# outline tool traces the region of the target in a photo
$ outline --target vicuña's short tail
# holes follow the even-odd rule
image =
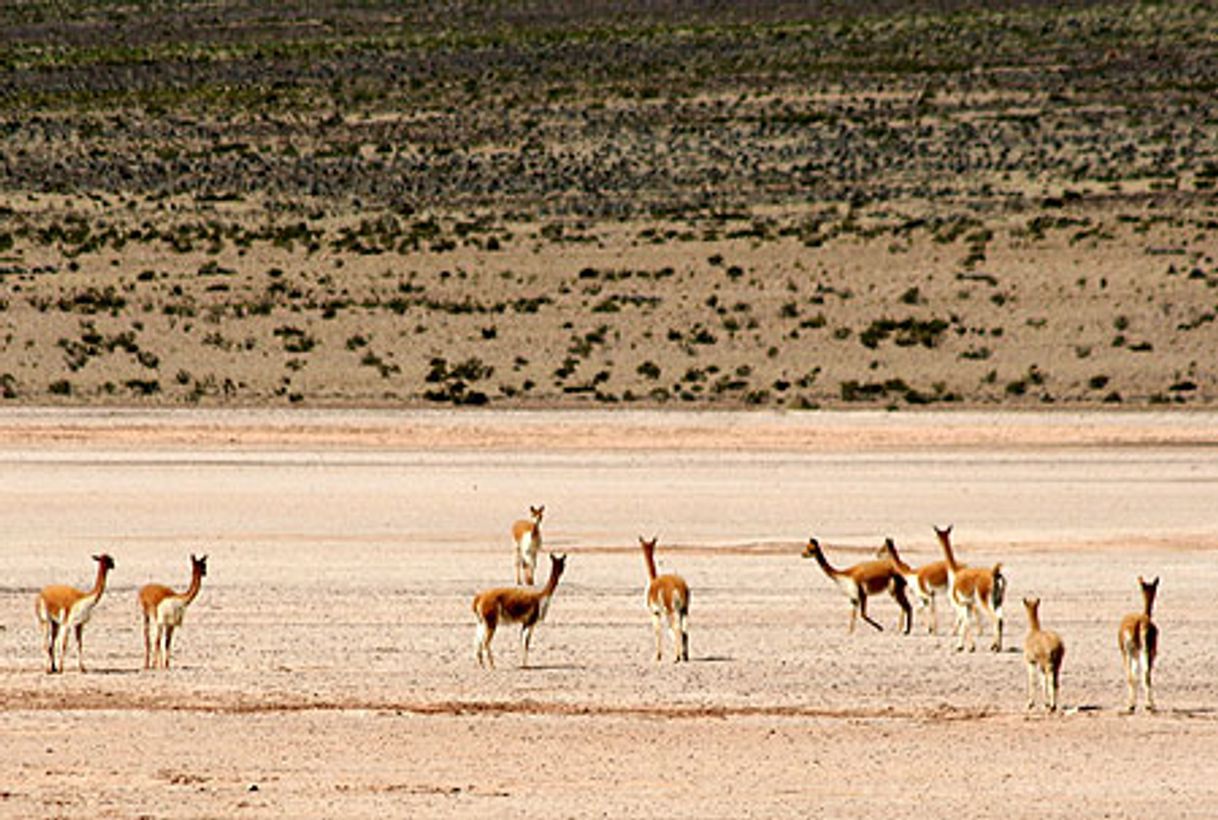
[[[1002,564],[1000,563],[995,565],[992,571],[994,581],[991,596],[992,609],[998,610],[1004,602],[1007,584],[1007,580],[1001,571]]]

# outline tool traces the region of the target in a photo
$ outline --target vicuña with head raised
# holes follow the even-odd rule
[[[183,593],[176,593],[170,588],[160,584],[149,584],[139,588],[138,597],[143,623],[145,655],[144,668],[149,669],[158,667],[169,668],[172,641],[175,630],[181,626],[187,606],[192,603],[200,591],[202,579],[207,573],[207,556],[196,557],[192,554],[190,558],[192,566],[192,576],[188,587]]]
[[[1140,575],[1138,580],[1143,598],[1143,610],[1139,613],[1128,614],[1121,621],[1118,637],[1128,688],[1127,710],[1132,713],[1136,707],[1138,677],[1140,677],[1147,711],[1155,711],[1151,674],[1157,651],[1159,629],[1152,620],[1152,613],[1159,583],[1159,577],[1148,583]]]
[[[511,529],[515,553],[516,585],[526,584],[530,586],[534,584],[537,558],[542,542],[540,526],[546,506],[541,505],[536,507],[530,506],[530,518],[514,521]]]
[[[877,557],[888,559],[905,579],[908,588],[914,590],[919,602],[919,609],[924,620],[929,609],[928,633],[937,634],[936,596],[947,593],[948,585],[947,563],[943,560],[932,562],[915,569],[901,559],[893,539],[887,537],[884,544],[877,552]]]
[[[551,570],[546,585],[539,590],[519,587],[494,588],[479,593],[474,597],[472,607],[478,622],[476,637],[476,656],[480,665],[487,664],[493,668],[494,664],[490,646],[497,627],[505,623],[518,623],[522,626],[521,641],[522,651],[521,666],[526,667],[530,641],[536,624],[545,618],[554,593],[565,568],[566,556],[550,554]]]
[[[36,615],[42,629],[43,646],[48,656],[48,673],[63,672],[70,630],[75,632],[78,655],[78,667],[81,672],[85,671],[83,660],[83,627],[88,621],[94,608],[102,597],[108,574],[115,566],[113,559],[107,554],[92,556],[99,564],[93,589],[86,592],[67,585],[50,585],[43,588],[36,599]]]
[[[866,608],[868,596],[888,592],[897,602],[901,609],[901,616],[898,627],[904,624],[904,633],[909,634],[912,623],[912,611],[906,595],[906,581],[889,560],[877,560],[859,563],[844,569],[838,569],[829,564],[817,539],[811,537],[802,554],[804,558],[814,558],[824,572],[846,596],[852,605],[849,632],[853,633],[858,616],[881,632],[883,627],[868,615]]]
[[[979,611],[984,611],[991,622],[993,630],[992,651],[1001,652],[1003,625],[1003,604],[1006,587],[1006,579],[1001,570],[1001,562],[987,569],[967,567],[956,561],[950,538],[952,526],[942,529],[934,528],[944,553],[948,571],[949,597],[956,614],[953,633],[958,635],[957,651],[963,650],[967,640],[970,652],[975,648],[974,624],[979,632],[981,627]]]
[[[1027,613],[1028,631],[1024,646],[1024,657],[1027,668],[1027,709],[1034,709],[1036,684],[1038,675],[1049,712],[1057,710],[1061,667],[1065,651],[1063,641],[1057,633],[1042,629],[1039,618],[1040,598],[1024,598],[1023,602]]]
[[[676,574],[658,575],[654,558],[654,551],[659,538],[653,537],[650,541],[638,536],[649,578],[646,601],[654,626],[656,649],[655,659],[658,663],[662,658],[662,621],[666,619],[674,644],[675,662],[689,661],[687,623],[690,599],[689,589],[684,579]]]

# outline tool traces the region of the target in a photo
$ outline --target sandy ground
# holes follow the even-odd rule
[[[1211,816],[1218,793],[1218,614],[1212,602],[1218,583],[1218,415],[671,414],[110,413],[30,410],[0,415],[0,738],[0,816],[747,816],[840,815]],[[956,654],[945,635],[897,635],[892,601],[876,600],[871,611],[887,628],[847,635],[848,604],[799,549],[813,533],[840,564],[860,560],[890,534],[914,564],[937,558],[931,525],[953,522],[960,557],[979,564],[1002,560],[1010,580],[1005,651]],[[536,502],[546,503],[545,546],[571,556],[548,619],[537,630],[529,669],[518,669],[515,629],[497,637],[498,670],[479,670],[473,658],[472,592],[512,580],[507,524]],[[107,550],[118,565],[85,633],[87,674],[44,675],[31,603],[43,583],[90,584],[93,553]],[[186,586],[191,551],[208,553],[210,573],[180,635],[175,670],[144,674],[134,588],[151,580]],[[691,664],[653,663],[637,534],[659,534],[661,570],[681,572],[693,588]],[[1164,631],[1156,687],[1161,712],[1127,716],[1115,632],[1121,615],[1138,607],[1137,575],[1162,577],[1156,620]],[[1041,595],[1043,621],[1066,639],[1062,716],[1024,711],[1022,595]]]

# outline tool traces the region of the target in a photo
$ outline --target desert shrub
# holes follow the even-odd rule
[[[483,363],[481,359],[473,357],[451,366],[443,357],[436,357],[429,360],[430,369],[424,380],[437,386],[427,390],[422,394],[426,400],[437,402],[448,402],[459,405],[479,406],[489,403],[489,398],[484,392],[470,388],[469,384],[490,378],[493,374],[494,368]]]
[[[276,336],[282,338],[285,352],[293,353],[307,353],[317,345],[317,340],[305,331],[293,326],[285,325],[277,328],[272,332]]]
[[[921,345],[927,348],[933,348],[937,346],[942,335],[950,325],[947,321],[940,319],[922,320],[907,318],[899,321],[886,318],[873,321],[860,335],[858,340],[866,347],[873,349],[892,335],[897,346],[908,346]]]
[[[127,388],[137,395],[148,396],[160,392],[161,388],[158,380],[130,379],[123,383]]]
[[[649,360],[639,365],[636,369],[637,373],[649,379],[654,380],[659,378],[661,374],[661,368],[653,362]]]

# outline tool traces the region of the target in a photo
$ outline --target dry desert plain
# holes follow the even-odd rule
[[[1211,414],[878,414],[283,411],[83,411],[11,410],[0,419],[0,556],[0,814],[7,816],[806,816],[934,816],[965,805],[972,816],[1210,816],[1218,753],[1218,589],[1217,418]],[[1004,563],[1010,582],[1004,652],[955,653],[946,635],[897,634],[893,602],[876,599],[871,611],[887,628],[847,634],[848,604],[799,549],[812,533],[841,564],[864,558],[889,534],[916,564],[937,557],[931,525],[951,522],[964,560]],[[473,659],[472,592],[511,580],[508,523],[535,502],[546,503],[545,548],[569,555],[568,571],[535,638],[530,668],[518,669],[514,628],[497,637],[498,669],[480,670]],[[118,565],[85,633],[88,672],[44,673],[32,603],[43,583],[92,581],[90,554],[107,550]],[[1114,631],[1121,615],[1138,607],[1137,575],[1162,577],[1156,619],[1164,632],[1156,683],[1160,712],[1127,715]],[[691,663],[653,663],[637,535],[660,535],[660,569],[681,572],[693,588]],[[189,552],[208,553],[210,571],[180,633],[172,671],[144,672],[134,589],[151,580],[186,586]],[[1042,596],[1042,619],[1066,639],[1062,714],[1024,710],[1022,595]]]

